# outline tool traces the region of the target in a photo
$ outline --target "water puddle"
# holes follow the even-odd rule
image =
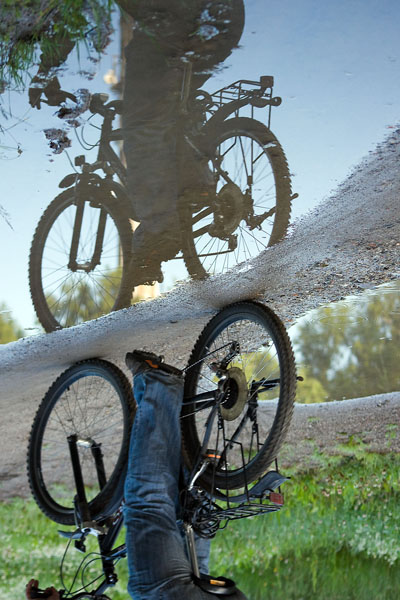
[[[174,11],[179,2],[166,2],[168,9],[154,14],[153,3],[122,1],[111,6],[104,0],[92,0],[77,15],[72,5],[67,12],[54,8],[39,19],[31,15],[35,2],[14,10],[9,2],[0,8],[1,62],[0,71],[0,162],[3,192],[0,204],[1,296],[0,311],[0,342],[86,321],[144,298],[152,298],[189,276],[198,279],[209,273],[219,273],[258,254],[287,232],[288,222],[313,208],[347,173],[350,168],[393,128],[399,112],[396,76],[398,6],[394,4],[382,14],[369,7],[327,7],[315,13],[314,7],[293,2],[287,11],[260,0],[244,3],[240,0],[185,2],[185,11]],[[369,81],[374,81],[374,95],[370,95]]]
[[[299,374],[304,377],[304,382],[299,383],[297,401],[307,403],[341,400],[400,390],[400,371],[398,367],[400,363],[400,281],[395,281],[364,292],[359,296],[355,296],[311,311],[289,330],[294,347]]]

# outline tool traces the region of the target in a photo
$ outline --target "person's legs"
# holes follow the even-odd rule
[[[166,373],[157,368],[136,375],[134,379],[134,393],[138,407],[131,439],[130,458],[125,486],[125,497],[124,518],[127,531],[126,540],[128,554],[129,574],[128,590],[133,600],[142,600],[186,598],[202,598],[202,592],[192,584],[190,565],[185,552],[184,542],[176,523],[176,512],[181,451],[179,418],[183,392],[183,381],[180,377]]]

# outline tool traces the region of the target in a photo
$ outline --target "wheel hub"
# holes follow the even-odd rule
[[[242,412],[246,404],[248,397],[248,389],[247,380],[243,370],[237,367],[233,367],[227,370],[227,378],[224,387],[225,396],[221,406],[221,415],[225,421],[231,421],[237,418]]]
[[[223,239],[231,235],[238,227],[240,222],[243,218],[244,201],[242,192],[236,184],[228,183],[221,188],[218,194],[215,202],[214,217],[214,222],[210,227],[208,233],[214,237],[219,237]]]

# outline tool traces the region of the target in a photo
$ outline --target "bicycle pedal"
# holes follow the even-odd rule
[[[159,356],[153,353],[145,351],[135,350],[126,354],[125,363],[132,372],[134,374],[139,371],[140,373],[140,364],[144,363],[151,369],[157,369],[174,375],[181,376],[182,372],[181,370],[165,363],[162,355]]]
[[[70,532],[61,530],[57,530],[58,534],[63,537],[70,539],[76,540],[81,539],[83,533],[81,529],[78,529],[73,532]]]

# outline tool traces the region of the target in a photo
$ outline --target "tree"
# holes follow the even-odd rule
[[[16,321],[9,316],[10,311],[7,306],[4,302],[0,302],[0,343],[3,344],[13,341],[17,340],[23,336],[23,331]]]
[[[328,395],[321,382],[314,377],[310,376],[306,367],[299,370],[299,375],[303,377],[303,381],[299,382],[297,386],[296,397],[296,402],[307,404],[323,402],[329,399]]]
[[[338,400],[394,391],[400,389],[400,297],[398,293],[381,292],[357,303],[353,302],[341,303],[337,306],[321,309],[312,322],[308,322],[301,326],[294,342],[296,350],[301,358],[301,363],[306,365],[308,377],[318,380],[329,398]]]
[[[83,281],[78,276],[76,279],[70,278],[67,282],[63,283],[57,294],[47,294],[46,300],[51,312],[63,327],[69,327],[93,319],[97,318],[110,312],[113,306],[119,291],[122,275],[122,271],[121,267],[109,270],[105,266],[102,270],[102,276],[92,277]],[[137,302],[140,298],[134,297],[132,303]]]
[[[42,64],[54,63],[54,58],[64,60],[63,51],[65,45],[78,43],[84,41],[87,48],[91,47],[97,52],[101,52],[107,44],[110,31],[111,0],[64,0],[60,2],[53,0],[2,0],[0,6],[0,92],[14,83],[21,83],[29,69],[39,62],[39,52],[43,53],[40,58]]]

